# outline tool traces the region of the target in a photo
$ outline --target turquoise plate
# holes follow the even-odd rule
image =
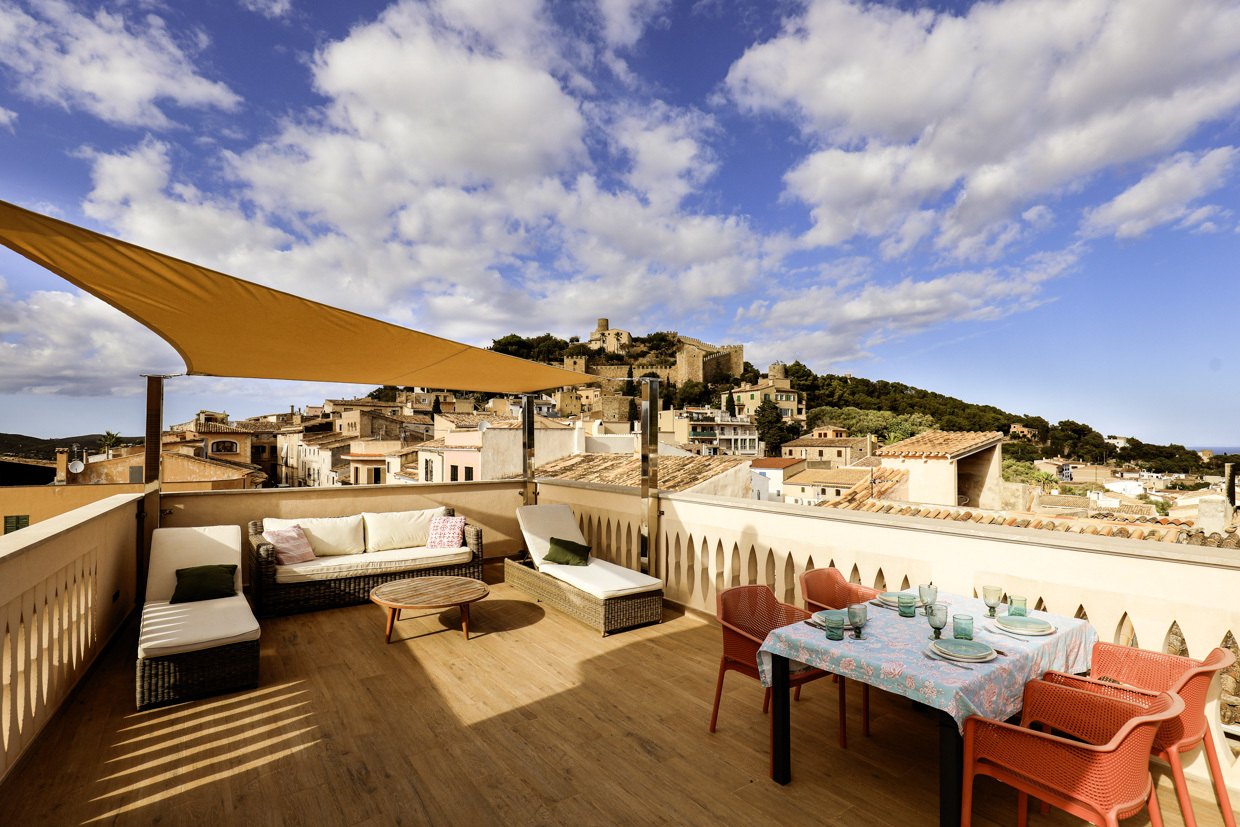
[[[836,609],[826,610],[817,612],[812,617],[815,622],[825,627],[825,620],[829,617],[842,617],[845,628],[851,628],[848,616],[847,610]]]
[[[878,595],[878,599],[882,602],[892,607],[898,607],[898,597],[902,594],[913,596],[915,600],[915,607],[924,607],[924,603],[920,600],[919,596],[913,594],[909,592],[884,592]]]
[[[994,620],[999,625],[1016,632],[1028,634],[1044,634],[1053,629],[1052,623],[1040,618],[1024,616],[998,615]]]
[[[971,660],[987,660],[993,658],[995,654],[994,650],[988,645],[980,641],[949,638],[942,639],[933,641],[932,646],[941,653],[956,658]]]

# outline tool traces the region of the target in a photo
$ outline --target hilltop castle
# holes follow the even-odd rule
[[[740,375],[744,369],[743,346],[738,344],[719,346],[706,343],[696,339],[675,334],[678,341],[675,366],[670,366],[653,363],[635,363],[631,366],[633,376],[638,377],[651,373],[657,374],[661,381],[679,386],[690,380],[706,383]],[[591,332],[588,343],[591,348],[611,353],[620,353],[633,342],[629,331],[610,328],[608,319],[600,318],[595,330]],[[608,381],[603,384],[610,385],[625,381],[629,374],[629,365],[591,365],[589,357],[566,357],[564,366],[568,369],[594,375]]]

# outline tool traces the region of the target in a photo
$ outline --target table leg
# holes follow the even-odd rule
[[[787,658],[772,653],[772,678],[771,733],[771,778],[784,786],[790,782],[790,711],[789,688],[789,663]]]
[[[963,740],[956,721],[951,715],[940,709],[939,714],[940,807],[939,824],[944,825],[955,825],[960,823],[961,815],[961,801],[963,777]]]
[[[390,639],[394,624],[398,611],[397,609],[388,607],[388,616],[387,621],[385,642],[390,644]]]
[[[465,603],[460,606],[463,631],[465,640],[468,641],[469,637],[469,604]]]

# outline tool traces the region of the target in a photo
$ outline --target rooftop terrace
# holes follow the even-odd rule
[[[1102,638],[1160,648],[1173,625],[1191,655],[1201,657],[1240,624],[1240,563],[1220,550],[665,492],[660,495],[659,552],[669,604],[662,624],[606,637],[504,585],[496,557],[521,550],[514,512],[521,499],[521,482],[157,494],[163,525],[240,524],[260,516],[334,515],[450,504],[484,529],[492,593],[471,612],[471,641],[462,640],[457,611],[428,611],[397,625],[392,645],[383,644],[384,610],[371,604],[262,621],[260,685],[255,689],[141,713],[134,709],[136,495],[115,497],[0,538],[0,616],[5,617],[2,819],[9,824],[174,823],[220,824],[553,823],[934,823],[938,802],[938,719],[893,696],[872,692],[871,738],[860,738],[860,704],[851,703],[849,749],[838,748],[836,689],[823,681],[808,686],[792,710],[793,782],[784,788],[769,779],[769,730],[758,682],[729,674],[716,734],[707,731],[721,645],[720,631],[709,617],[718,590],[740,583],[765,583],[783,600],[799,602],[795,578],[806,569],[834,564],[860,583],[895,586],[933,580],[950,591],[996,581],[1054,612],[1088,616]],[[632,489],[540,479],[539,502],[571,504],[599,556],[635,567],[639,498]],[[978,824],[1013,824],[1016,792],[982,778],[975,811]],[[1214,797],[1193,780],[1199,825],[1223,824]],[[1168,825],[1183,824],[1167,775],[1160,774],[1162,810]],[[1240,766],[1228,749],[1222,757],[1233,790]],[[1057,811],[1031,825],[1079,823]],[[1220,744],[1219,705],[1209,707]]]
[[[606,638],[500,583],[471,615],[471,641],[463,641],[455,611],[429,611],[397,625],[392,645],[383,644],[384,611],[368,605],[263,621],[261,652],[262,683],[258,689],[141,713],[133,711],[134,623],[130,623],[15,772],[0,787],[0,806],[8,824],[170,823],[435,824],[653,824],[932,823],[937,805],[937,718],[916,712],[906,700],[874,692],[870,738],[853,737],[846,752],[836,743],[836,691],[826,682],[811,684],[793,708],[794,782],[782,788],[768,779],[768,719],[761,714],[762,689],[755,681],[729,675],[716,734],[707,731],[720,648],[719,629],[703,618],[666,611],[663,623]],[[975,823],[1011,824],[1016,793],[982,778]],[[1203,827],[1223,823],[1208,791],[1198,786],[1197,814]],[[1182,824],[1169,785],[1161,794],[1167,825]],[[1059,812],[1031,818],[1031,825],[1079,823]],[[851,704],[850,723],[859,735],[859,704]],[[492,564],[488,581],[502,575]]]

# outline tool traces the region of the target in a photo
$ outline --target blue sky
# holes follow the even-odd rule
[[[477,345],[508,333],[586,335],[598,316],[637,334],[670,328],[719,344],[742,342],[755,365],[799,359],[815,369],[899,381],[1013,411],[1088,422],[1104,433],[1191,444],[1240,445],[1240,386],[1234,326],[1240,255],[1240,6],[1228,0],[1005,0],[991,4],[625,0],[456,0],[332,3],[303,0],[208,0],[193,4],[0,0],[0,198],[284,290]],[[141,373],[181,371],[175,352],[138,325],[8,251],[0,251],[0,430],[48,436],[141,428]],[[249,416],[351,393],[355,387],[193,378],[169,380],[166,421],[183,421],[201,406]]]

